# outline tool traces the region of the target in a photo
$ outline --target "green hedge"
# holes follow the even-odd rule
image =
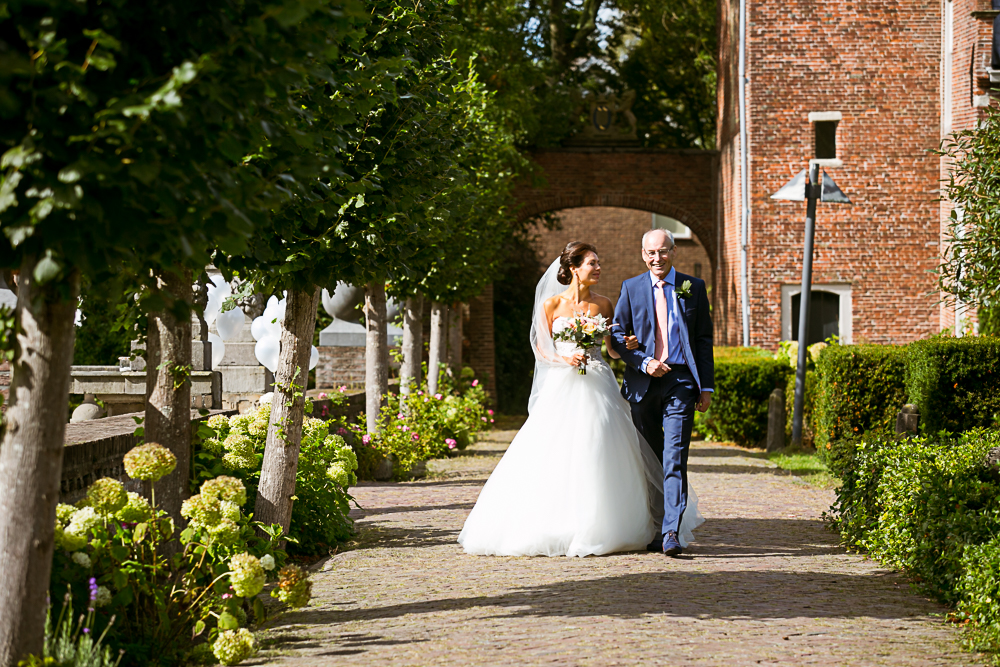
[[[816,364],[817,390],[815,409],[815,446],[827,459],[828,466],[840,469],[840,459],[849,454],[841,451],[844,442],[870,431],[893,430],[897,413],[906,401],[906,391],[904,379],[906,362],[906,347],[890,345],[835,345],[825,348]]]
[[[1000,475],[984,465],[989,449],[1000,446],[1000,430],[975,429],[959,436],[903,438],[873,433],[855,440],[854,463],[846,469],[834,508],[834,518],[846,545],[864,550],[881,563],[907,572],[922,591],[957,607],[959,617],[969,620],[970,639],[975,648],[996,653],[1000,647],[1000,539]]]
[[[954,433],[973,428],[992,426],[1000,417],[1000,392],[997,385],[1000,378],[1000,338],[991,337],[940,338],[917,341],[909,345],[906,369],[906,385],[909,402],[918,406],[922,430],[927,434],[945,430]]]
[[[755,348],[715,348],[715,391],[710,408],[704,415],[696,412],[696,426],[705,437],[719,440],[732,441],[745,446],[758,446],[766,439],[768,399],[775,387],[783,387],[791,370],[787,364],[773,359],[768,352]]]

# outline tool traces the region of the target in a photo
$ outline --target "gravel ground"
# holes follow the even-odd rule
[[[252,663],[274,665],[726,665],[982,665],[980,657],[960,651],[957,631],[942,619],[946,609],[913,593],[904,579],[859,555],[846,553],[820,519],[834,498],[830,490],[815,488],[745,451],[715,443],[693,444],[689,471],[707,521],[696,533],[697,540],[680,560],[643,552],[587,558],[499,558],[466,556],[455,541],[481,487],[517,431],[497,431],[456,458],[431,463],[429,479],[401,484],[363,484],[353,490],[362,509],[354,511],[359,537],[345,550],[320,563],[314,576],[314,600],[308,608],[276,617],[261,636],[263,650]]]

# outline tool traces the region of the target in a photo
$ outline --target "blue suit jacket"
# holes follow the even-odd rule
[[[636,403],[642,400],[649,386],[651,377],[640,369],[645,358],[654,356],[655,344],[655,312],[653,289],[648,273],[644,273],[623,282],[620,296],[616,305],[612,333],[612,346],[626,363],[622,394],[629,402]],[[682,316],[678,325],[684,357],[700,388],[714,388],[713,330],[705,281],[676,271],[675,284],[678,288],[685,281],[691,281],[691,298],[677,298],[677,310]],[[637,335],[639,348],[631,351],[626,348],[624,338],[628,335]],[[669,340],[670,346],[677,343]]]

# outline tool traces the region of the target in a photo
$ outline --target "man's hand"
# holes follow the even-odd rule
[[[654,377],[660,377],[666,374],[670,371],[670,367],[656,359],[650,359],[646,366],[646,373]]]
[[[639,345],[638,340],[636,336],[625,336],[624,341],[625,339],[626,348],[629,350],[633,350],[638,349]]]
[[[710,405],[712,398],[712,392],[702,391],[698,400],[696,404],[696,410],[703,413],[706,412]]]

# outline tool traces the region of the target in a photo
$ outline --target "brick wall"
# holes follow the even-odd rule
[[[475,370],[477,377],[485,379],[486,390],[491,399],[491,403],[495,405],[496,391],[495,347],[493,309],[493,288],[492,284],[485,288],[479,296],[469,301],[468,318],[463,325],[463,364],[468,365]]]
[[[587,241],[597,247],[602,269],[601,281],[593,290],[617,302],[622,281],[647,270],[641,258],[641,236],[652,227],[652,214],[644,211],[613,207],[586,207],[563,210],[558,213],[561,228],[551,231],[538,226],[534,231],[538,239],[536,246],[539,256],[546,265],[558,257],[569,241]],[[692,275],[696,275],[696,267],[708,284],[712,284],[711,262],[701,242],[694,236],[692,240],[678,240],[675,264],[676,270]]]
[[[518,212],[519,218],[523,220],[544,212],[585,207],[609,207],[634,209],[673,217],[692,229],[704,246],[709,257],[715,256],[716,151],[619,148],[567,148],[559,150],[540,151],[533,154],[539,177],[536,183],[522,185],[515,193],[522,205]]]
[[[940,140],[941,4],[928,1],[866,0],[847,4],[800,0],[779,3],[749,0],[748,78],[751,219],[749,244],[751,344],[774,348],[781,336],[781,286],[800,281],[805,203],[770,201],[769,197],[813,157],[813,131],[807,115],[814,111],[839,111],[844,115],[837,132],[838,154],[845,166],[827,170],[852,200],[853,206],[820,204],[817,219],[813,283],[848,284],[852,289],[854,339],[881,343],[904,342],[937,332],[941,324],[931,270],[936,266],[940,243],[939,160],[931,152]],[[740,233],[738,137],[733,128],[737,38],[734,3],[722,2],[719,114],[722,259],[720,263],[721,341],[737,342],[739,334],[739,237]]]
[[[316,388],[338,388],[342,385],[352,389],[363,387],[365,378],[365,347],[358,347],[319,346],[319,361],[316,367]]]

